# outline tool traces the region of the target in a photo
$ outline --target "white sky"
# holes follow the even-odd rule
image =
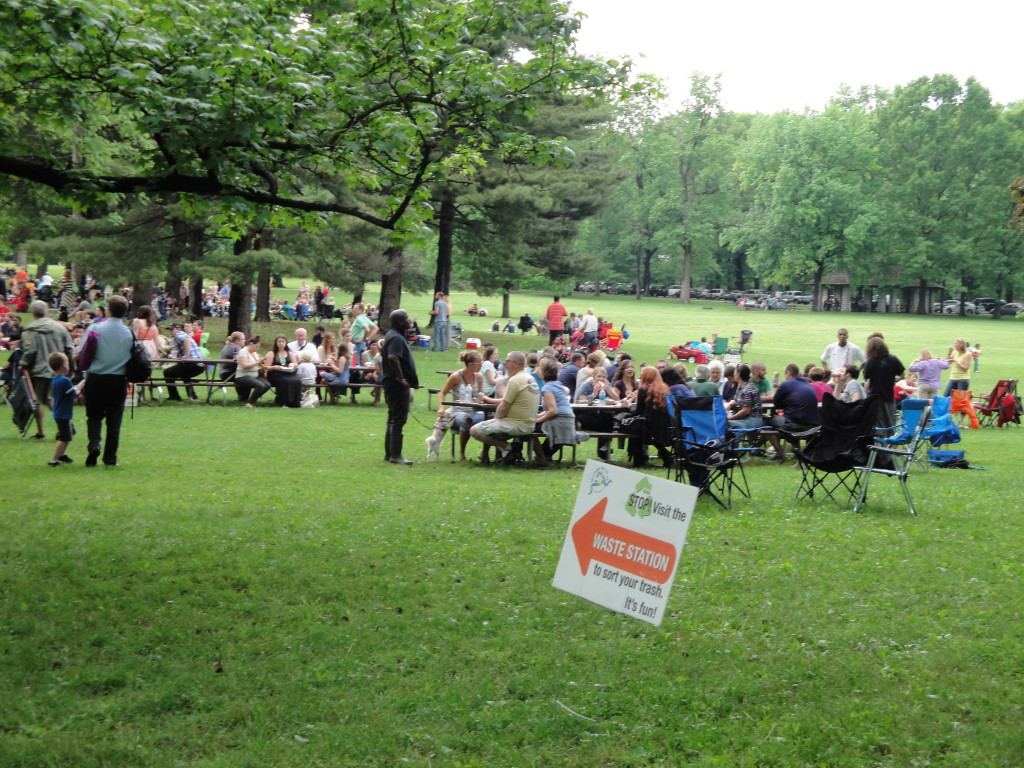
[[[945,0],[858,0],[841,3],[824,0],[781,0],[758,2],[735,0],[570,0],[573,9],[587,14],[578,37],[579,52],[610,57],[633,56],[636,70],[661,76],[670,88],[669,110],[675,109],[688,95],[690,73],[721,74],[723,106],[729,111],[760,112],[820,110],[845,82],[856,90],[861,85],[892,86],[940,73],[956,75],[961,82],[972,75],[991,91],[993,102],[1004,104],[1024,99],[1024,81],[1019,63],[1024,35],[1024,5],[1017,0],[978,0],[955,3]]]

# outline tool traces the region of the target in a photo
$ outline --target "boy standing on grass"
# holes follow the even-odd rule
[[[53,458],[49,463],[49,467],[56,467],[63,463],[72,463],[73,459],[64,453],[74,434],[74,429],[72,421],[74,400],[77,395],[77,390],[68,376],[69,370],[69,362],[67,356],[60,352],[54,352],[49,355],[48,364],[54,375],[51,386],[51,392],[53,400],[52,413],[56,424],[57,438]]]

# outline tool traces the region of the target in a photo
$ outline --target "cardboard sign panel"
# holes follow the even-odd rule
[[[656,625],[661,623],[697,496],[696,488],[631,470],[591,460],[587,462],[552,585],[602,606]]]

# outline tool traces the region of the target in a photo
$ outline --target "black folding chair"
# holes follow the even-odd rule
[[[23,376],[17,378],[13,385],[13,394],[9,401],[13,411],[12,420],[23,438],[27,434],[29,427],[33,422],[35,414],[35,404],[29,394],[26,382]]]
[[[858,493],[862,474],[859,468],[868,464],[870,447],[874,444],[877,413],[881,403],[876,395],[851,403],[845,403],[826,393],[823,397],[821,408],[822,423],[818,434],[809,441],[803,450],[794,450],[802,474],[801,483],[795,496],[797,500],[804,498],[813,499],[817,492],[835,501],[852,501]]]

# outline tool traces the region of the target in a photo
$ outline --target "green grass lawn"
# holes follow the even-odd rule
[[[920,517],[909,517],[896,484],[876,477],[863,515],[840,505],[792,501],[800,473],[793,465],[750,465],[748,475],[755,498],[724,511],[703,500],[697,505],[663,625],[656,628],[597,607],[550,586],[581,475],[578,469],[506,470],[443,461],[402,468],[381,461],[384,409],[362,404],[296,411],[182,404],[138,409],[123,431],[121,467],[84,469],[84,414],[79,411],[72,467],[46,467],[53,445],[20,439],[9,423],[0,436],[5,471],[0,509],[0,766],[563,766],[1019,766],[1024,764],[1024,638],[1022,632],[1021,430],[965,431],[960,448],[985,471],[917,470],[910,483]],[[925,345],[941,355],[957,335],[984,344],[976,390],[1021,373],[1020,324],[1006,319],[744,312],[730,305],[572,296],[569,309],[594,309],[631,332],[626,348],[648,362],[692,337],[755,331],[747,359],[764,359],[771,370],[815,360],[843,324],[857,343],[878,329],[905,363]],[[420,460],[433,418],[420,392],[406,433],[407,455]],[[490,322],[456,313],[470,335],[498,341],[503,350],[539,348],[540,339],[487,334]],[[416,351],[423,385],[437,387],[457,356]],[[515,295],[512,310],[539,315],[551,297]],[[457,294],[453,306],[487,305],[495,316],[499,301]],[[429,299],[411,296],[405,306],[424,319]]]

